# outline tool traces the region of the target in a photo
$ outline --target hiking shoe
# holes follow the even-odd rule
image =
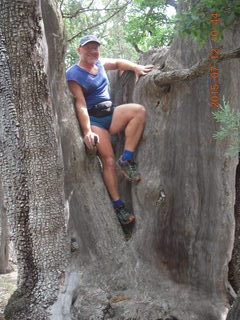
[[[137,170],[137,165],[135,161],[133,160],[128,160],[124,161],[120,158],[117,162],[117,165],[123,175],[130,181],[139,182],[141,179],[140,173]]]
[[[120,223],[124,225],[129,224],[135,220],[135,216],[129,212],[125,206],[123,205],[118,206],[120,207],[115,208],[115,211],[117,215],[117,217]]]

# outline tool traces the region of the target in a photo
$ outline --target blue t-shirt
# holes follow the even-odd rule
[[[89,109],[94,105],[102,102],[111,100],[110,94],[109,83],[106,72],[103,66],[99,60],[96,63],[98,70],[98,74],[94,75],[88,72],[76,64],[70,67],[66,72],[66,78],[68,81],[72,80],[77,82],[83,89],[84,96],[86,101],[87,107]]]

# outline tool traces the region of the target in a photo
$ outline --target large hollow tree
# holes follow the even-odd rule
[[[145,53],[142,57],[142,63],[154,63],[155,70],[134,84],[134,76],[128,74],[119,79],[115,73],[111,77],[116,104],[132,100],[145,105],[148,115],[146,126],[137,154],[142,180],[138,185],[130,185],[120,179],[123,197],[134,209],[137,219],[131,240],[126,242],[101,178],[101,171],[96,158],[90,158],[86,155],[74,109],[64,78],[64,38],[61,21],[55,1],[0,1],[0,14],[1,28],[5,41],[1,36],[0,74],[2,119],[4,148],[1,158],[1,169],[5,198],[8,204],[8,215],[18,255],[19,272],[18,289],[11,298],[5,311],[6,319],[50,319],[58,320],[81,319],[133,319],[224,320],[228,311],[229,301],[228,264],[231,258],[234,236],[234,219],[235,179],[237,159],[226,157],[225,152],[229,141],[217,142],[211,137],[218,127],[211,114],[212,110],[209,104],[209,81],[208,68],[211,64],[211,59],[203,59],[209,56],[210,42],[201,51],[190,41],[175,39],[170,47]],[[239,50],[235,50],[235,44],[240,42],[239,24],[225,35],[221,52],[227,51],[231,53],[218,55],[222,92],[233,108],[237,109],[239,98],[239,60],[226,60],[240,57]],[[70,212],[69,231],[77,240],[78,248],[72,255],[65,269],[66,247],[64,210]],[[65,178],[63,191],[60,140],[63,154]]]

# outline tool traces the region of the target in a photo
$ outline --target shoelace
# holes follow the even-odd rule
[[[136,162],[132,160],[129,160],[128,163],[131,175],[135,176],[133,175],[137,174],[137,171]]]
[[[120,218],[125,219],[127,220],[129,216],[129,213],[127,212],[125,207],[124,206],[120,206],[117,208],[117,212],[120,217]]]

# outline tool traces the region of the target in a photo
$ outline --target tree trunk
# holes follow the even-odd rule
[[[0,274],[4,274],[9,272],[10,271],[9,264],[9,240],[8,225],[7,220],[6,207],[3,200],[3,193],[1,181],[0,179]]]
[[[145,131],[138,149],[137,159],[143,180],[137,185],[130,185],[120,179],[122,196],[134,210],[137,219],[131,240],[126,242],[101,177],[101,172],[97,158],[86,155],[73,105],[67,91],[64,78],[62,26],[53,1],[41,1],[45,35],[38,19],[41,11],[30,0],[23,5],[16,1],[0,1],[0,20],[3,25],[9,25],[11,11],[16,19],[12,33],[7,28],[4,33],[10,58],[15,99],[11,102],[11,90],[3,104],[6,122],[9,126],[8,107],[16,108],[16,130],[21,138],[13,142],[9,137],[7,154],[10,158],[12,148],[16,156],[4,162],[4,175],[9,178],[10,172],[7,163],[11,163],[11,173],[19,172],[8,197],[25,204],[15,213],[11,204],[8,208],[10,223],[14,228],[20,268],[18,290],[11,299],[6,311],[6,319],[96,320],[105,319],[125,320],[129,319],[152,320],[162,319],[193,320],[225,320],[228,309],[228,265],[232,252],[234,233],[234,185],[237,160],[224,156],[228,142],[217,142],[211,137],[218,127],[212,116],[209,104],[209,74],[195,80],[157,86],[147,76],[140,79],[132,93],[134,78],[129,74],[116,83],[117,75],[113,75],[112,83],[117,104],[130,99],[146,106],[148,114]],[[199,51],[193,42],[176,39],[169,49],[154,50],[142,56],[142,63],[152,63],[161,71],[188,68],[204,57],[209,55],[210,45]],[[59,146],[55,136],[56,130],[62,145],[65,177],[65,208],[70,210],[71,217],[70,232],[77,239],[78,249],[72,255],[67,269],[63,289],[59,291],[58,272],[64,270],[64,241],[63,200],[60,157],[57,151]],[[220,63],[221,91],[233,108],[237,109],[239,98],[239,60]],[[223,43],[224,49],[234,49],[234,44],[239,42],[239,25],[225,36]],[[57,114],[60,132],[55,127],[52,107]],[[4,180],[4,186],[8,190],[10,178]],[[28,31],[25,39],[24,29],[25,25]],[[8,84],[6,92],[12,88]]]
[[[239,250],[240,246],[240,195],[240,163],[239,161],[236,172],[236,189],[235,212],[235,219],[236,223],[235,234],[234,248],[232,254],[232,259],[230,265],[230,282],[235,290],[235,291],[239,293],[240,285],[240,274],[239,270],[240,264],[240,254]],[[240,317],[240,297],[239,294],[231,309],[229,313],[228,314],[227,320],[238,320]],[[240,154],[239,156],[239,160],[240,162]]]
[[[137,158],[143,179],[138,185],[131,185],[121,181],[123,197],[135,211],[137,219],[131,240],[125,243],[121,228],[116,219],[107,194],[100,178],[96,160],[86,158],[76,125],[72,108],[61,110],[63,145],[66,179],[67,197],[79,250],[73,254],[67,277],[65,292],[59,296],[58,302],[54,305],[52,319],[64,320],[71,319],[135,319],[222,320],[226,318],[229,302],[228,264],[231,258],[234,235],[234,208],[235,190],[234,185],[237,163],[237,159],[226,156],[225,152],[230,141],[220,142],[213,139],[212,135],[219,127],[213,118],[212,109],[209,103],[209,88],[210,78],[208,73],[198,79],[161,86],[154,85],[147,76],[139,80],[133,93],[127,94],[134,80],[130,75],[125,75],[120,82],[113,82],[119,77],[115,73],[111,78],[117,104],[133,100],[146,106],[148,115],[145,131],[138,149]],[[143,55],[141,63],[152,63],[163,72],[170,70],[188,68],[210,54],[210,44],[200,51],[193,42],[176,39],[169,49],[155,50]],[[221,93],[236,111],[239,99],[238,60],[219,63],[221,86]],[[234,48],[234,44],[239,42],[239,25],[234,30],[227,33],[223,45],[225,52]]]
[[[10,0],[8,1],[0,1],[0,28],[5,40],[0,34],[0,86],[1,90],[0,103],[2,116],[1,120],[1,171],[4,197],[7,204],[7,213],[14,239],[18,265],[18,285],[5,310],[5,318],[13,320],[18,319],[49,319],[49,308],[55,300],[64,280],[66,263],[67,243],[65,228],[64,203],[63,166],[59,143],[56,132],[56,119],[53,111],[54,105],[49,89],[48,79],[46,74],[48,66],[46,41],[41,16],[41,9],[38,2],[29,0],[19,2]]]
[[[236,226],[235,229],[235,235],[234,246],[232,254],[232,258],[230,263],[229,266],[229,280],[233,288],[236,292],[238,292],[240,288],[240,164],[239,162],[237,167],[236,174],[236,189],[235,210],[235,215],[234,213]]]

